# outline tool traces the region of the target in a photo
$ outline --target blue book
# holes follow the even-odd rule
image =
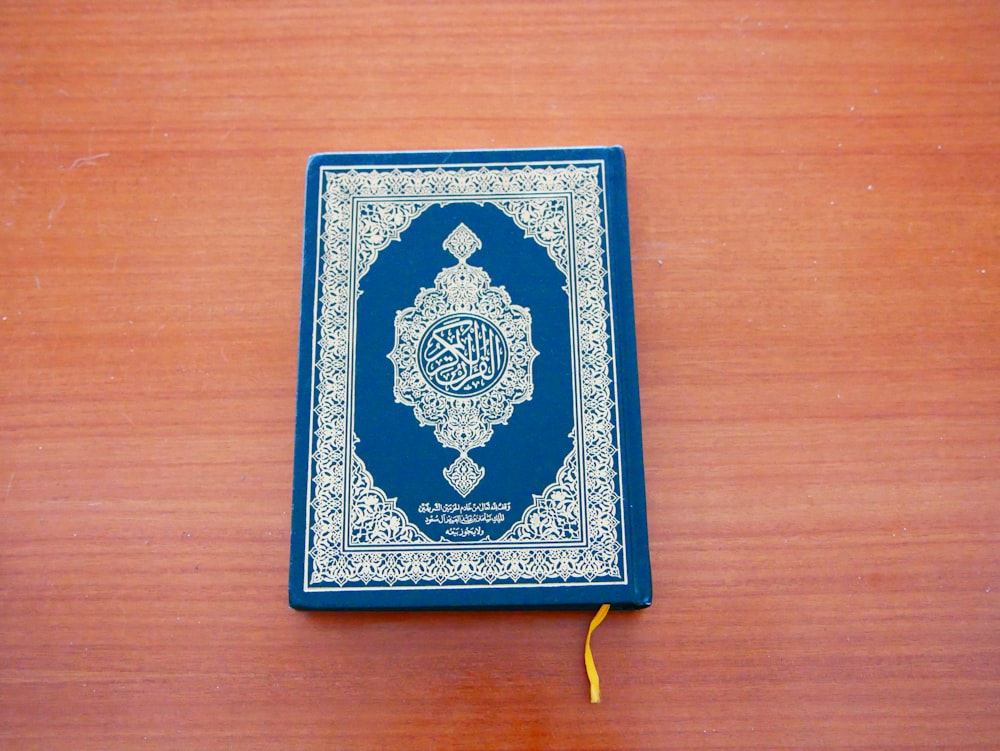
[[[619,146],[521,150],[318,154],[308,163],[289,590],[291,606],[303,609],[411,608],[648,607],[651,597],[623,150]]]

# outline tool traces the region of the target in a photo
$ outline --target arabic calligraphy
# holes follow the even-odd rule
[[[462,512],[469,513],[489,511],[498,511],[507,512],[511,510],[511,501],[500,502],[496,501],[480,501],[476,502],[454,503],[424,502],[419,505],[417,510],[419,514],[442,513],[453,513]]]
[[[456,514],[428,515],[423,517],[423,522],[426,525],[437,524],[454,524],[465,525],[482,523],[491,524],[498,524],[503,523],[506,519],[506,514],[498,512],[493,514],[482,513],[478,514]]]
[[[452,537],[458,537],[462,538],[471,537],[482,537],[485,533],[481,527],[476,527],[468,528],[452,527],[445,530],[445,535]]]
[[[448,526],[442,533],[447,537],[464,539],[469,538],[481,538],[486,534],[484,527],[494,527],[505,523],[511,506],[510,501],[478,501],[461,503],[439,502],[423,502],[418,507],[418,513],[423,514],[423,524],[428,527],[435,525]]]
[[[508,357],[508,346],[498,327],[489,320],[471,313],[454,313],[438,319],[425,332],[418,346],[418,361],[421,373],[432,388],[448,396],[467,397],[483,393],[499,381],[506,369]]]

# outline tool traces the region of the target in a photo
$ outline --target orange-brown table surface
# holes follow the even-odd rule
[[[2,749],[733,748],[998,748],[1000,736],[1000,7],[992,2],[289,3],[47,3],[5,2],[0,34],[0,741]],[[303,180],[307,155],[319,151],[613,144],[626,146],[654,596],[651,610],[612,615],[594,637],[605,702],[589,705],[581,652],[588,612],[298,614],[286,606]]]

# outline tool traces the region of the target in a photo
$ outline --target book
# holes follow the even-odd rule
[[[299,609],[502,608],[645,607],[651,596],[623,149],[618,146],[520,150],[317,154],[310,158],[307,173],[289,591],[290,605]]]

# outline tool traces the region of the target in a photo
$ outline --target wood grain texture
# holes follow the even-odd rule
[[[995,748],[1000,746],[1000,179],[1000,8],[993,2],[297,3],[47,3],[5,2],[0,45],[0,746],[5,749],[262,748],[741,748]],[[581,653],[588,613],[297,614],[286,603],[303,174],[312,151],[546,146],[623,143],[627,157],[654,588],[651,610],[611,616],[593,638],[606,703],[589,706]]]

